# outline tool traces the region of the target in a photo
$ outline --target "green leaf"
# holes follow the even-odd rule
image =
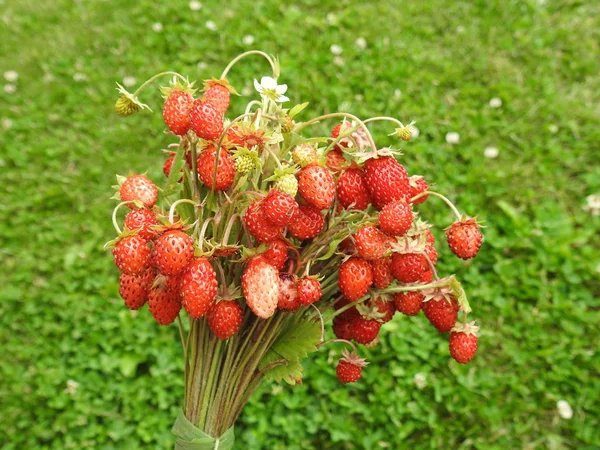
[[[293,118],[299,113],[306,108],[309,104],[309,102],[307,102],[300,104],[296,105],[289,111],[288,115],[292,118]]]

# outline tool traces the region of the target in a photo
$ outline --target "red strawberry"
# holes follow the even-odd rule
[[[140,275],[150,266],[151,260],[150,254],[151,250],[147,245],[147,241],[137,234],[133,236],[129,236],[119,240],[112,251],[115,263],[121,272],[127,275]]]
[[[158,189],[154,183],[144,175],[134,175],[127,177],[120,187],[119,196],[120,194],[121,201],[133,201],[137,200],[143,203],[146,208],[152,208],[156,202],[158,197]],[[128,204],[129,208],[133,209],[136,207],[132,204]]]
[[[357,300],[366,294],[373,281],[373,275],[371,265],[366,261],[359,258],[352,258],[340,264],[339,273],[339,286],[342,293],[347,299],[353,301]]]
[[[163,117],[166,125],[174,134],[182,136],[186,134],[190,127],[190,113],[194,100],[191,94],[183,90],[173,90],[167,98],[164,104],[163,113]]]
[[[174,275],[179,273],[185,268],[192,258],[194,253],[194,243],[191,237],[180,230],[169,230],[163,234],[156,240],[154,252],[154,261],[159,272],[164,275]]]
[[[350,320],[350,323],[352,338],[357,342],[364,345],[368,345],[377,339],[382,324],[376,320],[365,319],[365,318],[359,316]]]
[[[212,306],[207,315],[208,321],[208,325],[211,330],[219,339],[224,340],[228,339],[238,332],[241,326],[243,318],[243,312],[241,307],[237,301],[220,301]]]
[[[339,124],[338,124],[333,128],[331,132],[331,137],[336,140],[340,135],[341,130],[342,132],[342,126],[346,130],[352,128],[352,124],[345,121]],[[342,139],[339,143],[335,145],[334,149],[337,151],[342,152],[342,148],[348,148],[351,141],[348,139]]]
[[[356,382],[360,379],[362,372],[362,368],[368,364],[364,359],[359,358],[355,352],[350,353],[346,350],[344,350],[342,359],[340,359],[336,368],[336,373],[339,380],[344,384]]]
[[[395,305],[393,301],[391,301],[384,297],[380,297],[375,300],[374,306],[376,307],[379,314],[384,314],[384,316],[378,319],[380,322],[385,323],[389,322],[393,317],[396,311]]]
[[[429,189],[429,186],[422,176],[415,175],[409,178],[409,192],[408,199],[411,199]],[[425,195],[410,203],[414,204],[420,204],[427,200],[428,195]]]
[[[347,237],[339,244],[338,249],[339,251],[349,255],[356,253],[356,249],[355,248],[354,243],[351,237]]]
[[[165,161],[163,165],[163,173],[168,179],[176,154],[173,152],[171,152],[168,157]]]
[[[339,316],[336,316],[333,320],[333,331],[335,336],[339,339],[343,339],[348,340],[352,339],[352,330],[350,321],[344,317],[343,318],[343,314]]]
[[[410,229],[414,218],[413,213],[408,203],[403,198],[402,200],[392,201],[383,207],[379,216],[379,228],[385,233],[391,236],[404,236]]]
[[[370,261],[371,266],[373,271],[373,275],[374,285],[377,289],[384,289],[390,285],[394,278],[392,272],[391,266],[392,260],[391,256],[382,258]]]
[[[207,258],[201,257],[191,261],[185,269],[180,282],[181,302],[186,311],[194,320],[204,316],[210,309],[213,305],[216,299],[218,283],[215,271]]]
[[[422,310],[429,321],[431,323],[441,332],[448,332],[453,328],[457,320],[459,307],[455,297],[451,294],[448,293],[444,295],[435,293],[431,295],[427,295],[421,305]]]
[[[333,149],[326,154],[326,166],[331,172],[335,174],[340,172],[345,169],[348,165],[348,163],[344,156],[342,151],[337,149]]]
[[[125,226],[130,230],[138,230],[138,235],[147,240],[152,240],[155,236],[155,232],[151,227],[159,224],[153,211],[149,209],[137,209],[139,210],[134,210],[128,213],[125,218]]]
[[[335,317],[340,317],[346,320],[350,320],[354,318],[359,316],[359,313],[355,305],[343,311],[340,315]],[[335,303],[334,307],[336,311],[337,311],[350,304],[354,302],[342,297],[340,300]]]
[[[247,304],[250,308],[259,318],[266,319],[273,315],[277,307],[279,298],[279,275],[277,271],[273,266],[269,264],[265,258],[259,255],[251,259],[247,264],[242,276],[242,290]]]
[[[148,296],[148,292],[155,276],[155,272],[154,268],[149,268],[140,275],[136,276],[122,274],[120,275],[119,284],[120,282],[119,293],[124,300],[127,307],[132,310],[136,310],[142,307],[146,303]]]
[[[301,305],[298,297],[297,284],[297,278],[294,274],[280,273],[279,276],[279,294],[277,307],[279,310],[290,311],[296,311]]]
[[[392,273],[397,280],[403,283],[413,283],[418,282],[425,272],[429,271],[429,266],[426,259],[422,254],[412,253],[394,253],[392,256]]]
[[[210,103],[198,99],[194,101],[191,113],[191,128],[198,137],[208,140],[215,140],[219,138],[223,132],[223,114],[217,110],[217,108]]]
[[[420,283],[431,283],[433,280],[433,273],[431,269],[428,270],[422,274],[418,281]]]
[[[382,258],[388,250],[388,237],[373,225],[366,225],[359,229],[354,235],[354,244],[359,256],[366,260],[373,260]]]
[[[264,213],[269,221],[278,226],[287,226],[293,223],[298,212],[299,208],[298,204],[291,195],[280,191],[276,189],[272,189],[263,201],[262,205]]]
[[[408,316],[416,316],[421,309],[421,305],[424,298],[423,294],[419,291],[408,291],[406,292],[399,292],[394,295],[394,302],[397,310],[402,313]]]
[[[150,289],[148,295],[148,304],[149,310],[157,322],[161,325],[168,325],[174,322],[178,315],[181,309],[181,304],[176,293],[169,289],[164,287],[157,287]]]
[[[283,227],[277,226],[270,222],[266,217],[263,210],[261,201],[257,200],[248,207],[245,213],[244,222],[250,234],[259,241],[269,243],[279,238],[283,231]]]
[[[204,89],[205,89],[202,100],[213,105],[217,111],[223,114],[227,111],[230,103],[230,88],[227,80],[218,80],[215,79],[211,80],[206,80],[204,84]]]
[[[351,168],[344,171],[338,180],[337,185],[337,194],[340,204],[347,209],[352,209],[363,210],[367,208],[371,201],[370,194],[364,180],[364,175],[362,170],[357,168]]]
[[[218,156],[218,164],[216,164],[217,154],[216,149],[214,145],[210,145],[197,157],[197,169],[198,175],[202,183],[209,188],[220,191],[228,189],[234,181],[235,175],[235,168],[234,161],[225,148],[221,147],[221,150]],[[217,170],[215,180],[215,165]]]
[[[409,184],[407,172],[404,167],[391,156],[367,159],[364,166],[364,178],[371,195],[372,201],[376,208],[381,210],[385,205],[395,200],[406,199],[409,194]]]
[[[433,243],[428,243],[425,247],[424,253],[428,256],[434,266],[437,262],[438,258],[438,254]]]
[[[316,278],[308,277],[304,277],[299,279],[296,285],[297,290],[298,300],[302,305],[307,306],[317,301],[321,298],[321,287],[320,283]]]
[[[285,241],[281,239],[277,239],[272,241],[269,248],[261,255],[266,258],[269,263],[279,270],[283,270],[288,257],[288,247]]]
[[[455,255],[464,260],[470,259],[476,256],[483,242],[483,236],[479,229],[481,227],[474,218],[454,222],[446,231],[446,235],[449,247]]]
[[[449,341],[449,350],[451,355],[458,363],[465,364],[472,360],[477,350],[478,340],[477,334],[479,330],[479,327],[475,326],[473,322],[466,324],[458,324],[451,330]]]
[[[298,175],[298,190],[304,200],[309,204],[321,210],[331,207],[335,198],[335,182],[330,172],[323,167],[316,165],[310,165],[301,170]]]
[[[314,238],[322,231],[325,223],[325,220],[320,210],[313,206],[309,205],[301,205],[297,214],[296,215],[296,220],[288,226],[289,233],[294,237],[302,240]]]

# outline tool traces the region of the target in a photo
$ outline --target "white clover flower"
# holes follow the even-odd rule
[[[216,31],[217,30],[217,26],[215,22],[211,20],[210,20],[205,23],[207,24],[205,24],[208,29],[212,31]]]
[[[600,194],[593,194],[595,195],[590,195],[586,197],[586,205],[582,208],[585,210],[589,212],[592,216],[596,216],[600,215]]]
[[[16,92],[17,88],[14,84],[5,84],[4,87],[4,92],[8,94],[12,94]]]
[[[484,151],[484,155],[486,158],[490,158],[493,159],[497,157],[499,153],[499,150],[495,147],[486,147]]]
[[[447,143],[452,144],[458,144],[460,141],[460,137],[459,133],[455,132],[450,132],[446,134],[445,139]]]
[[[130,76],[127,76],[123,78],[123,85],[126,87],[131,87],[135,85],[136,84],[136,80],[134,77]]]
[[[341,55],[343,51],[342,47],[340,45],[334,44],[330,46],[330,50],[332,54],[337,55]]]
[[[326,17],[326,21],[330,26],[338,24],[337,23],[337,17],[334,13],[330,12],[329,12]]]
[[[152,24],[152,30],[157,33],[159,33],[163,30],[163,26],[162,23],[158,22]]]
[[[411,132],[411,136],[414,138],[418,137],[420,133],[420,131],[417,127],[413,125],[414,126],[409,126],[409,131]]]
[[[364,50],[367,46],[367,42],[365,38],[361,37],[360,37],[356,39],[355,44],[359,49]]]
[[[427,383],[425,374],[421,373],[416,373],[413,379],[414,384],[418,387],[416,388],[422,389],[426,387]]]
[[[394,98],[396,99],[400,99],[402,97],[402,93],[401,89],[395,89],[393,95]]]
[[[554,134],[558,132],[559,128],[556,124],[552,124],[548,126],[548,129],[550,133]]]
[[[262,95],[270,98],[276,102],[285,102],[289,101],[289,98],[282,94],[285,94],[287,90],[287,84],[279,85],[277,84],[277,80],[271,77],[262,77],[260,83],[255,79],[254,84],[255,89]]]
[[[495,97],[491,99],[490,99],[489,103],[490,107],[495,108],[500,108],[502,105],[502,100],[499,98]]]
[[[54,75],[50,73],[45,73],[43,77],[43,81],[47,83],[54,81]]]
[[[243,38],[243,42],[244,44],[249,46],[253,44],[255,40],[254,36],[250,35],[245,35]]]
[[[557,409],[560,417],[564,419],[571,419],[573,415],[573,411],[571,407],[567,401],[563,400],[559,400],[557,403]]]
[[[64,391],[66,393],[69,395],[75,395],[79,386],[79,383],[73,380],[68,380],[66,383],[66,387]]]
[[[82,82],[87,80],[87,76],[85,74],[81,73],[75,73],[73,76],[74,81],[78,82]]]
[[[458,34],[463,34],[466,30],[464,26],[460,25],[456,28],[457,35]]]
[[[7,118],[2,118],[2,127],[6,130],[10,129],[13,125],[13,121],[11,119]]]
[[[333,63],[338,66],[343,66],[345,63],[344,59],[340,56],[335,56],[333,60]]]
[[[193,11],[197,11],[201,9],[203,5],[202,4],[201,2],[194,0],[193,0],[189,2],[189,8]]]
[[[200,72],[208,67],[207,63],[201,61],[197,63],[197,68]]]
[[[17,72],[13,70],[9,70],[9,71],[4,72],[4,78],[9,82],[15,82],[18,80],[19,76],[18,72]]]

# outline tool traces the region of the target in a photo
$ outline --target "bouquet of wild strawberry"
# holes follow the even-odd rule
[[[121,88],[115,111],[125,117],[147,107],[137,98],[140,91],[158,76],[174,75],[170,86],[163,88],[165,123],[176,141],[170,144],[163,170],[167,180],[159,195],[159,188],[144,175],[120,176],[113,222],[119,236],[109,244],[120,272],[120,293],[129,309],[137,310],[147,303],[150,313],[161,326],[177,322],[184,352],[185,394],[182,411],[175,424],[176,449],[228,449],[233,447],[233,425],[245,404],[264,378],[295,384],[302,381],[302,359],[326,344],[340,343],[345,346],[335,372],[342,383],[357,382],[367,361],[360,358],[355,344],[375,346],[382,326],[398,311],[411,317],[422,311],[439,332],[450,332],[449,352],[458,363],[468,363],[476,352],[478,327],[466,319],[471,310],[462,287],[454,276],[439,278],[435,267],[438,256],[429,224],[413,209],[430,197],[438,197],[449,206],[456,219],[445,231],[449,247],[460,259],[474,258],[483,242],[478,221],[460,214],[447,198],[430,190],[422,176],[410,176],[396,159],[397,151],[377,147],[366,125],[377,120],[395,124],[394,135],[406,142],[411,140],[411,126],[386,116],[362,120],[347,113],[334,113],[302,121],[295,120],[307,104],[283,108],[287,86],[277,84],[279,63],[260,51],[250,51],[235,58],[218,79],[206,80],[202,96],[197,98],[191,82],[172,71],[155,76],[132,94]],[[263,55],[271,65],[273,76],[253,81],[261,99],[249,101],[244,113],[232,119],[225,118],[233,90],[226,77],[233,65],[247,55]],[[328,119],[338,120],[329,136],[308,136],[308,127]],[[129,208],[122,231],[116,216],[123,205]],[[336,338],[325,342],[325,327],[330,321]]]

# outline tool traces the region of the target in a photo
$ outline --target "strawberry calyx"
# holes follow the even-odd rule
[[[371,320],[376,320],[382,323],[385,316],[386,318],[387,312],[382,312],[376,304],[376,300],[380,299],[384,301],[388,301],[389,299],[387,295],[383,295],[376,298],[372,295],[370,301],[361,303],[356,305],[356,309],[364,319]]]
[[[413,236],[405,236],[397,237],[395,241],[392,241],[390,245],[391,249],[394,253],[409,254],[415,253],[419,254],[423,254],[425,252],[425,248],[427,244],[427,235],[423,233]]]
[[[163,217],[159,217],[159,220],[164,223],[161,225],[155,225],[151,227],[158,235],[164,234],[168,231],[177,230],[186,231],[190,229],[192,225],[186,225],[185,222],[180,219],[174,222],[170,222],[167,218]]]
[[[115,106],[118,114],[123,116],[130,115],[136,112],[140,109],[146,109],[152,112],[151,108],[147,105],[141,102],[137,96],[127,91],[123,86],[118,83],[116,83],[118,87],[117,90],[120,95]]]
[[[196,82],[191,82],[186,78],[185,82],[176,77],[173,77],[168,86],[160,88],[162,96],[165,100],[169,98],[172,93],[179,91],[187,93],[193,96],[197,90],[192,87]]]
[[[131,230],[126,227],[125,226],[123,230],[121,233],[120,232],[116,238],[111,240],[104,244],[103,248],[106,250],[113,249],[117,244],[119,242],[125,238],[138,235],[140,230],[138,229]]]
[[[369,363],[364,358],[360,358],[358,354],[355,350],[349,351],[345,348],[342,352],[342,357],[339,361],[344,361],[359,367],[366,367]]]
[[[477,326],[475,320],[467,323],[457,322],[457,324],[452,328],[451,332],[462,333],[469,335],[477,336],[481,327]]]
[[[408,124],[409,125],[404,125],[400,127],[395,128],[394,132],[393,132],[387,135],[389,136],[396,136],[402,140],[407,142],[411,140],[412,136],[411,127],[417,122],[413,121]]]
[[[225,87],[230,93],[238,96],[240,95],[230,83],[227,79],[218,79],[214,77],[205,81],[204,79],[202,92],[205,92],[213,86],[218,85]]]
[[[399,150],[394,149],[387,147],[383,148],[374,150],[370,149],[368,151],[354,152],[351,153],[353,159],[361,165],[365,163],[368,159],[376,159],[390,156],[396,158],[404,154]]]

